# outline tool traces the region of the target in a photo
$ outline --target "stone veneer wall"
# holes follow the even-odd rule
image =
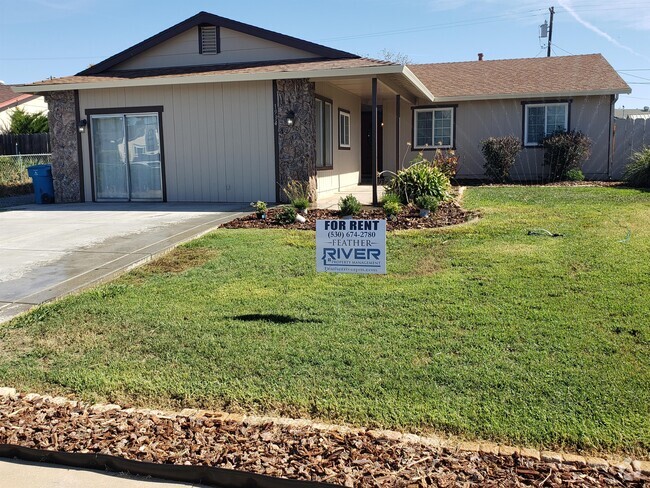
[[[279,195],[282,202],[287,200],[282,189],[292,180],[308,184],[311,200],[315,201],[317,197],[316,182],[316,136],[314,116],[315,102],[315,85],[306,79],[296,79],[294,80],[275,80],[275,121],[277,129],[278,159],[279,172],[277,176],[280,189]],[[288,126],[286,122],[286,113],[292,110],[295,114],[295,121],[293,126]]]
[[[51,159],[55,198],[55,203],[72,203],[81,201],[80,163],[79,159],[75,99],[73,91],[59,91],[45,93],[45,99],[48,104],[49,112],[48,116],[51,145]]]

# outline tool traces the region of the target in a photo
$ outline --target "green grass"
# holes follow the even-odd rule
[[[157,406],[177,405],[237,408],[420,431],[437,430],[469,437],[539,446],[618,451],[647,455],[650,447],[650,192],[621,188],[489,187],[467,189],[464,206],[482,211],[480,222],[447,229],[389,235],[389,275],[369,276],[315,274],[314,233],[222,229],[185,246],[171,256],[99,288],[38,309],[0,329],[0,382],[27,391],[71,392],[90,400],[105,400]],[[527,229],[542,228],[565,235],[560,238],[527,235]]]

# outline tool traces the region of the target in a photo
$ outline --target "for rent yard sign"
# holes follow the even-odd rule
[[[386,274],[386,220],[317,220],[316,225],[316,266],[318,272],[354,273],[359,274]]]

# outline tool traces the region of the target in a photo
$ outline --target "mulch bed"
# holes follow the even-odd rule
[[[425,218],[419,216],[419,209],[412,207],[407,207],[402,210],[395,220],[387,220],[387,230],[427,229],[447,226],[466,222],[479,215],[475,212],[470,212],[463,209],[455,202],[446,202],[441,204],[436,212]],[[335,219],[341,218],[340,212],[336,210],[322,209],[309,209],[305,223],[282,224],[277,221],[277,215],[281,210],[277,208],[269,209],[266,220],[258,219],[254,213],[240,218],[223,225],[222,227],[234,229],[247,228],[279,228],[303,230],[315,230],[316,220]],[[364,207],[359,215],[353,217],[357,219],[387,219],[382,208]]]
[[[52,402],[45,397],[19,395],[0,398],[0,442],[33,448],[81,453],[96,453],[112,455],[132,460],[183,465],[205,465],[293,479],[319,481],[348,486],[396,486],[400,487],[453,486],[642,486],[650,480],[639,471],[614,467],[600,468],[542,461],[528,458],[456,451],[377,437],[364,430],[347,432],[318,429],[310,425],[280,425],[270,422],[253,424],[206,413],[198,415],[168,414],[99,408],[79,403]]]

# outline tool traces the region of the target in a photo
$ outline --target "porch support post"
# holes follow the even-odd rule
[[[401,97],[398,93],[396,96],[396,142],[395,151],[396,163],[396,172],[400,170],[400,134],[401,126],[400,128],[401,120]]]
[[[371,153],[372,179],[373,206],[378,206],[377,174],[378,170],[378,117],[377,94],[377,78],[372,78],[372,106],[371,139],[372,152]]]

